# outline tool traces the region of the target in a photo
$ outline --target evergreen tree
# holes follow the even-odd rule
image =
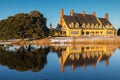
[[[120,36],[120,27],[117,32],[117,35]]]
[[[1,20],[0,23],[0,39],[7,39],[20,38],[24,38],[22,39],[27,38],[34,38],[34,39],[46,37],[49,35],[49,30],[46,25],[46,23],[47,19],[43,16],[43,14],[38,11],[32,11],[29,13],[19,13],[14,16],[7,17],[9,18],[7,19]]]

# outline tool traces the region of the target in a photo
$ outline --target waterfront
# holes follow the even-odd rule
[[[120,78],[119,74],[120,70],[119,68],[120,66],[120,62],[119,64],[120,58],[120,50],[118,46],[116,45],[81,45],[74,44],[70,45],[65,45],[49,46],[29,45],[22,46],[16,45],[10,45],[12,46],[5,45],[0,47],[0,80],[119,80]]]

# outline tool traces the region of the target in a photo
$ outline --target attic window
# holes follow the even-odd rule
[[[109,28],[108,24],[107,26],[106,24],[106,28]]]
[[[85,28],[85,24],[82,24],[82,28]]]
[[[95,28],[98,28],[99,27],[97,23],[95,26]]]
[[[75,25],[75,28],[79,28],[79,24],[77,22]]]
[[[88,23],[86,27],[89,28],[90,28],[90,24]]]
[[[102,28],[101,24],[100,26],[99,24],[99,28]]]
[[[94,28],[94,24],[93,25],[92,23],[91,28]]]
[[[72,22],[70,25],[69,23],[70,28],[74,28],[74,24]]]

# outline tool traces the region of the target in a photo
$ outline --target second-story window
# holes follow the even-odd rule
[[[88,23],[86,27],[89,28],[90,28],[90,24]]]
[[[71,23],[71,28],[74,28],[74,23]]]
[[[85,24],[83,22],[82,27],[83,28],[85,28]]]
[[[79,23],[76,23],[75,26],[75,28],[79,28]]]
[[[93,25],[92,23],[91,28],[94,28],[94,24]]]
[[[72,24],[69,24],[70,28],[74,28],[74,23],[70,23]]]
[[[98,28],[99,27],[97,23],[95,26],[95,28]]]

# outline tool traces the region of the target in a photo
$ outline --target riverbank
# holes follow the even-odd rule
[[[92,37],[89,36],[85,37],[52,37],[39,40],[33,40],[32,43],[37,44],[48,44],[46,45],[51,44],[116,44],[120,43],[120,37],[116,36],[118,37],[114,37],[100,36],[94,36]]]
[[[3,44],[10,44],[8,45],[13,44],[17,44],[21,45],[28,44],[34,44],[43,45],[58,44],[119,44],[120,42],[120,37],[119,36],[115,37],[100,36],[94,36],[92,37],[89,36],[85,37],[50,37],[42,39],[37,40],[33,40],[31,41],[27,39],[23,40],[19,39],[10,40],[6,41],[0,41],[1,46]]]

